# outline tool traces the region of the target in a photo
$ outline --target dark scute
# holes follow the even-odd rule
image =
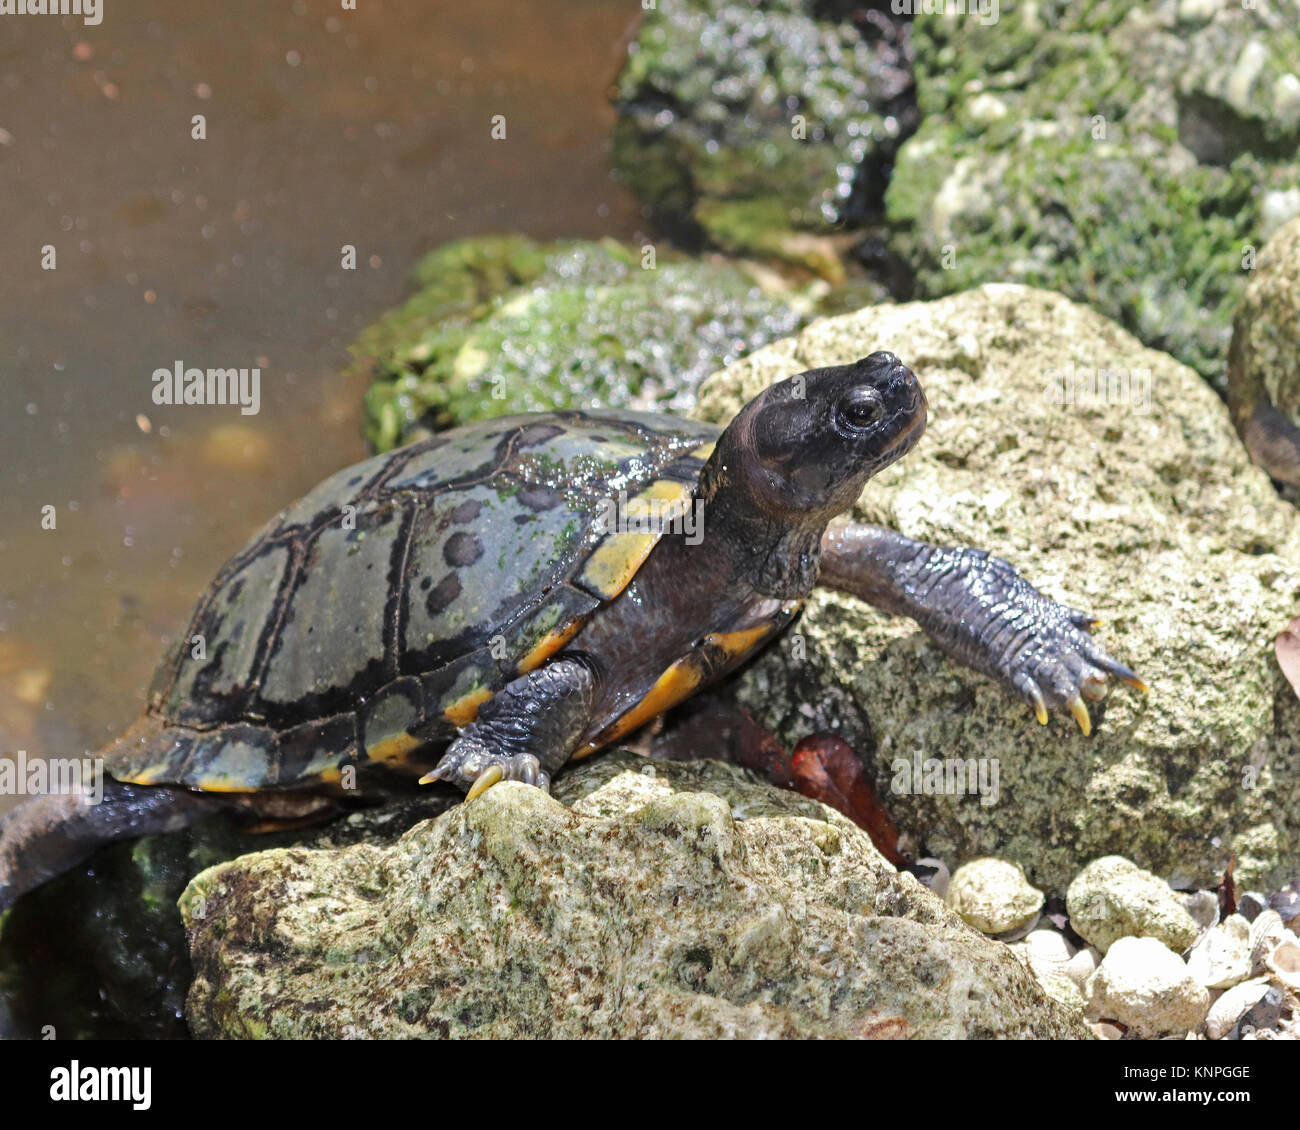
[[[516,499],[524,506],[533,511],[543,511],[551,509],[558,505],[562,499],[560,492],[550,485],[529,485],[520,490]]]
[[[470,566],[482,557],[484,550],[481,542],[473,533],[458,532],[452,535],[444,545],[444,557],[448,565],[455,567]]]
[[[545,443],[562,434],[565,430],[562,426],[550,423],[544,424],[540,423],[527,426],[520,432],[515,447],[519,450]]]
[[[438,583],[428,595],[426,605],[430,616],[436,616],[455,600],[460,594],[462,590],[459,578],[455,572],[449,572]]]
[[[460,504],[451,512],[451,522],[455,524],[463,524],[473,521],[478,518],[482,508],[481,502],[472,498]]]

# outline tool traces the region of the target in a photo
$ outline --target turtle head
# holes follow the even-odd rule
[[[851,364],[808,371],[772,385],[742,409],[719,440],[714,459],[729,490],[741,492],[748,506],[773,522],[793,527],[820,528],[853,505],[869,478],[912,448],[925,429],[927,402],[916,376],[891,352],[877,352]]]

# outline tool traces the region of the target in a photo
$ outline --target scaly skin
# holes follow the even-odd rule
[[[1148,688],[1129,667],[1109,657],[1087,631],[1100,621],[1042,595],[1008,562],[979,549],[937,546],[909,539],[891,530],[875,526],[833,523],[822,538],[820,583],[858,597],[889,612],[912,617],[940,647],[957,660],[1015,690],[1033,709],[1039,722],[1047,725],[1049,709],[1068,707],[1086,736],[1091,732],[1091,719],[1084,699],[1098,701],[1106,695],[1108,674],[1144,692]]]

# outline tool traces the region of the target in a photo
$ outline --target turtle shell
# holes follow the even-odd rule
[[[569,412],[497,418],[460,428],[338,472],[282,513],[223,567],[156,676],[145,718],[105,753],[107,770],[118,780],[234,792],[344,784],[348,765],[423,773],[494,691],[546,661],[630,581],[660,536],[658,531],[609,528],[600,520],[610,499],[654,499],[671,511],[687,505],[719,428],[649,413]]]

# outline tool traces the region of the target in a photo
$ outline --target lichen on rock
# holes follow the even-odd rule
[[[274,850],[223,864],[198,875],[181,898],[196,974],[186,1013],[196,1036],[583,1038],[638,1037],[1085,1037],[1080,1015],[1050,1000],[1011,952],[966,927],[910,875],[899,875],[875,850],[866,834],[836,812],[719,762],[651,762],[616,752],[583,762],[557,780],[554,796],[510,782],[415,828],[393,846],[358,845],[337,851]]]

